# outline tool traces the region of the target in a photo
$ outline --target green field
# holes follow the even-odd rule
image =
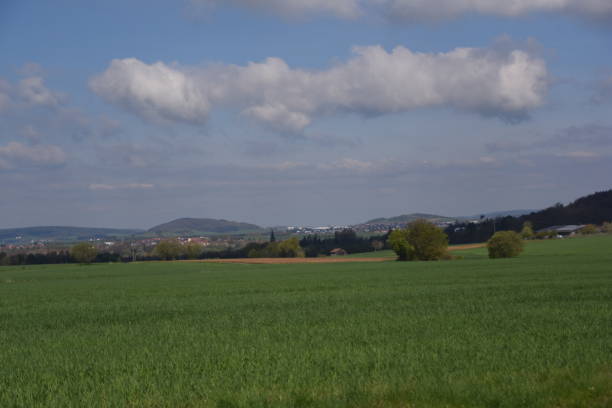
[[[612,407],[612,236],[595,237],[530,243],[522,258],[488,261],[484,249],[466,251],[465,260],[425,263],[361,263],[282,265],[260,265],[184,263],[146,263],[121,265],[0,267],[0,407],[201,407],[305,407],[310,406],[401,407]]]

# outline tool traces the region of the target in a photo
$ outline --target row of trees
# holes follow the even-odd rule
[[[298,238],[294,237],[280,242],[272,241],[259,248],[252,248],[248,253],[248,258],[294,258],[305,257],[305,253],[300,244]]]
[[[348,254],[356,253],[360,253],[380,250],[386,247],[386,243],[388,234],[379,236],[364,237],[358,236],[354,230],[350,229],[335,232],[333,237],[321,237],[317,235],[304,236],[300,241],[300,245],[304,250],[307,257],[315,257],[329,255],[330,251],[337,248],[343,248]]]
[[[105,263],[110,262],[128,262],[132,259],[128,257],[122,257],[120,254],[108,252],[98,252],[93,259],[87,258],[76,257],[68,250],[61,250],[59,251],[50,251],[43,253],[39,252],[35,253],[26,253],[8,254],[4,252],[0,252],[0,265],[32,265],[53,264],[82,263],[101,262]]]
[[[425,220],[416,220],[403,229],[394,230],[390,234],[388,240],[389,244],[398,257],[398,261],[431,261],[454,258],[448,252],[448,237],[444,231],[435,225]],[[531,225],[525,224],[521,234],[514,231],[504,231],[496,232],[487,243],[489,258],[505,258],[518,256],[523,251],[523,239],[527,239],[534,235]]]

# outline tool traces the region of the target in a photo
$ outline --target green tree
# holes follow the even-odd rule
[[[304,250],[303,250],[300,245],[298,237],[293,237],[281,242],[278,247],[279,247],[279,256],[281,257],[296,258],[305,256]]]
[[[196,259],[201,255],[203,251],[203,247],[201,244],[194,242],[190,242],[185,245],[184,246],[184,251],[188,259]]]
[[[516,257],[523,251],[524,243],[520,235],[514,231],[499,231],[487,242],[488,253],[490,259]]]
[[[169,239],[161,241],[157,244],[155,248],[154,253],[161,258],[167,260],[172,260],[178,258],[181,254],[183,248],[177,240]]]
[[[442,259],[446,255],[448,247],[448,237],[443,230],[426,220],[420,219],[409,224],[406,238],[408,243],[412,247],[413,257],[416,260],[429,261]]]
[[[388,242],[391,248],[397,255],[399,261],[405,261],[412,260],[413,249],[410,245],[407,240],[407,229],[396,229],[391,232],[388,237]]]
[[[92,244],[87,242],[81,242],[71,247],[70,252],[71,256],[79,263],[90,264],[96,258],[98,251],[96,247]]]
[[[297,237],[293,237],[284,241],[278,242],[270,242],[260,249],[254,248],[249,251],[247,256],[250,258],[273,258],[284,257],[288,258],[299,257],[304,257],[305,253],[301,246]]]
[[[533,230],[533,225],[530,221],[526,221],[523,225],[523,227],[521,233],[521,237],[524,239],[532,239],[536,236]]]
[[[374,251],[378,251],[384,248],[384,244],[382,241],[378,240],[375,240],[371,242],[371,245],[374,250]]]
[[[602,231],[606,233],[612,233],[612,223],[610,222],[604,222],[602,226]]]

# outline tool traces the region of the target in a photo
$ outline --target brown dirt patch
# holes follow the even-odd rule
[[[486,243],[479,243],[477,244],[471,244],[457,245],[451,246],[449,247],[449,251],[465,250],[469,249],[473,249],[486,247]]]
[[[395,259],[390,257],[372,258],[335,257],[323,257],[319,258],[252,258],[230,259],[211,259],[192,262],[217,263],[250,264],[292,264],[315,263],[339,263],[362,262],[379,262],[392,261]]]

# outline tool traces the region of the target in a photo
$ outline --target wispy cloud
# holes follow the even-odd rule
[[[4,146],[0,146],[0,158],[4,160],[6,166],[15,167],[23,165],[28,166],[54,166],[64,164],[67,158],[66,154],[59,146],[49,145],[37,145],[31,146],[16,142],[10,142]]]
[[[89,190],[96,191],[102,191],[123,190],[132,190],[151,189],[155,187],[155,184],[143,183],[129,183],[125,184],[91,184],[88,186]]]

